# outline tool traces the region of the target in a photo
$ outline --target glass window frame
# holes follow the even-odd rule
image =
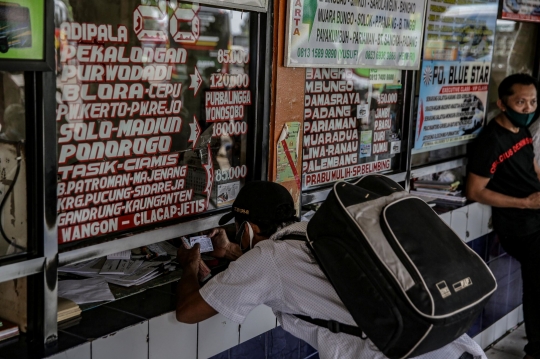
[[[252,98],[252,104],[246,108],[248,127],[251,131],[247,136],[246,164],[249,169],[245,181],[262,180],[266,179],[267,156],[263,154],[268,153],[268,127],[269,121],[267,107],[269,102],[270,80],[267,67],[270,63],[270,53],[266,45],[270,39],[268,14],[259,12],[250,12],[250,60],[249,64],[250,78],[249,88]],[[206,225],[201,223],[200,218],[211,218],[222,215],[230,206],[230,205],[199,214],[151,224],[118,232],[108,234],[93,238],[79,240],[74,242],[61,244],[59,246],[60,253],[66,253],[66,260],[76,260],[71,258],[79,258],[78,254],[73,257],[68,252],[73,250],[84,256],[85,248],[89,246],[95,248],[101,244],[139,234],[138,238],[151,238],[153,231],[158,230],[172,226],[176,228],[180,226],[184,228],[192,228],[199,230],[212,228],[212,221],[208,220]],[[126,244],[118,245],[108,243],[108,247],[119,247],[124,248]],[[182,126],[188,126],[187,120]],[[199,223],[194,228],[192,223]]]

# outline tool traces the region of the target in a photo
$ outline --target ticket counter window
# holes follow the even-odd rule
[[[24,142],[26,138],[26,128],[23,73],[0,72],[0,198],[0,258],[6,258],[26,251],[27,236],[26,203],[26,167]]]
[[[221,9],[174,1],[86,1],[56,2],[56,39],[58,171],[58,242],[62,244],[84,239],[113,235],[208,212],[231,204],[248,176],[247,139],[253,127],[249,40],[249,13]]]

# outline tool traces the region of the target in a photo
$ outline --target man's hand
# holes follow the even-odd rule
[[[540,209],[540,192],[537,192],[530,195],[524,199],[526,208],[531,209]]]
[[[534,193],[524,198],[511,197],[491,190],[487,188],[487,185],[490,180],[489,178],[479,176],[473,173],[469,173],[466,186],[467,198],[477,202],[495,207],[527,209],[540,209],[540,192]]]
[[[243,254],[238,244],[232,243],[229,240],[224,229],[222,228],[214,228],[209,235],[213,243],[214,251],[208,253],[210,255],[217,258],[225,258],[229,260],[236,260]]]
[[[228,248],[231,244],[228,238],[224,229],[222,228],[215,228],[210,232],[209,237],[211,238],[214,250],[208,253],[210,255],[217,258],[224,258],[226,254]]]
[[[197,242],[191,249],[187,249],[182,246],[178,248],[177,253],[177,257],[176,259],[184,271],[188,269],[188,268],[194,271],[195,274],[198,273],[199,265],[201,259],[199,247],[201,246]]]

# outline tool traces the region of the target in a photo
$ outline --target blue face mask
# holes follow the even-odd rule
[[[504,113],[506,116],[514,126],[519,127],[528,127],[531,123],[534,117],[535,113],[536,112],[534,112],[527,114],[519,113],[515,111],[507,105],[506,106],[506,110]]]

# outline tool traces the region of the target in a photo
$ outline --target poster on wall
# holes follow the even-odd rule
[[[478,3],[471,0],[467,3],[453,0],[442,2],[429,0],[424,45],[424,57],[422,65],[414,150],[418,150],[453,146],[475,138],[485,123],[489,78],[491,71],[491,63],[497,14],[497,3],[491,2]]]
[[[177,2],[146,2],[144,6],[138,1],[111,2],[104,0],[71,2],[70,8],[62,1],[57,2],[57,13],[65,17],[56,23],[57,67],[58,209],[58,240],[60,244],[88,238],[109,235],[200,213],[231,204],[245,181],[248,169],[246,155],[248,126],[247,113],[252,101],[249,71],[250,53],[243,40],[249,37],[249,14]],[[118,13],[127,13],[123,19]]]
[[[287,122],[283,127],[282,131],[278,139],[277,147],[276,170],[276,182],[280,183],[295,180],[299,189],[301,188],[300,180],[296,166],[299,152],[300,134],[301,122]]]
[[[5,0],[0,3],[0,60],[44,60],[44,0]]]
[[[518,0],[505,0],[501,3],[503,4],[501,14],[501,18],[504,19],[516,21],[540,22],[540,0],[530,0],[526,1]]]
[[[304,102],[303,154],[302,163],[302,188],[305,189],[367,174],[392,170],[395,157],[400,151],[392,153],[395,143],[401,143],[401,122],[399,109],[402,101],[402,89],[399,70],[364,70],[315,68],[306,70],[306,82]]]
[[[391,0],[387,1],[373,0],[346,0],[331,1],[309,0],[288,0],[288,9],[286,49],[286,66],[291,67],[378,68],[419,69],[423,29],[423,21],[425,9],[425,0]]]

